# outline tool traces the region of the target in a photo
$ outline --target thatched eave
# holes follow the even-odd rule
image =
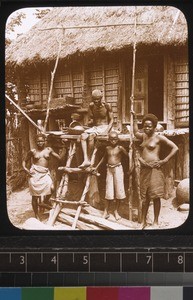
[[[187,24],[184,15],[177,9],[173,7],[152,6],[141,6],[137,7],[137,30],[135,35],[134,25],[135,15],[135,7],[127,7],[62,7],[54,8],[26,34],[19,37],[6,49],[6,60],[7,64],[14,63],[19,66],[26,66],[35,63],[53,61],[56,59],[59,44],[59,40],[62,41],[62,50],[60,54],[60,59],[66,59],[75,56],[82,56],[94,52],[110,52],[120,50],[124,48],[131,48],[136,39],[138,47],[143,46],[159,45],[161,47],[187,46]],[[74,28],[62,30],[62,28],[70,27],[85,26],[85,28]],[[103,25],[109,26],[97,27]]]

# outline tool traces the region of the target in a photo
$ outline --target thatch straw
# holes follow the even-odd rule
[[[60,57],[65,58],[75,54],[82,55],[94,51],[111,51],[131,47],[134,39],[134,30],[135,6],[125,7],[60,7],[54,8],[27,33],[19,37],[16,41],[12,42],[6,51],[6,62],[21,66],[27,63],[47,61],[55,60],[58,47],[58,42],[56,37],[63,39],[62,44],[63,46]],[[137,33],[136,37],[138,45],[144,45],[179,46],[187,44],[187,26],[184,14],[174,7],[160,6],[137,6],[137,24]],[[62,29],[42,30],[50,28],[76,26],[85,26],[112,24],[121,24],[126,23],[131,25],[125,26],[88,28],[74,29],[66,29],[63,37],[62,33]]]

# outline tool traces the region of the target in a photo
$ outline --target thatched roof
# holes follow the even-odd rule
[[[134,30],[135,13],[137,10],[137,24],[136,40],[138,45],[180,46],[187,44],[187,26],[184,14],[174,7],[164,6],[138,6],[135,12],[135,6],[119,7],[61,7],[53,8],[47,15],[28,31],[28,33],[21,36],[11,43],[6,52],[6,62],[15,64],[20,66],[26,63],[41,61],[50,61],[55,59],[58,49],[58,40],[62,38],[62,51],[59,57],[65,58],[75,54],[81,55],[94,51],[112,51],[132,47],[135,35]],[[62,29],[56,29],[57,27],[62,28],[73,26],[86,26],[124,24],[131,24],[127,26],[112,26],[89,28],[66,29],[64,35]]]

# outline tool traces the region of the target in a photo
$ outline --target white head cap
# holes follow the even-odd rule
[[[102,99],[102,92],[98,89],[96,89],[92,91],[92,97],[101,97]]]

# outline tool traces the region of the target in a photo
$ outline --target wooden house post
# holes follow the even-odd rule
[[[165,57],[165,63],[164,61],[165,68],[165,72],[164,72],[166,80],[165,84],[166,84],[165,96],[166,98],[166,108],[165,112],[166,116],[167,129],[174,129],[175,125],[175,77],[174,66],[174,62],[170,53],[167,53]]]

